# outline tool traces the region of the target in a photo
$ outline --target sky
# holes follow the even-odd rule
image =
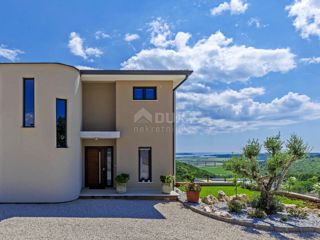
[[[177,104],[177,152],[239,152],[248,139],[256,138],[262,141],[268,136],[280,133],[284,140],[294,133],[302,137],[310,146],[314,152],[320,151],[320,96],[319,92],[320,64],[320,0],[180,0],[173,1],[151,0],[128,1],[123,0],[95,1],[74,0],[62,1],[21,1],[11,0],[1,2],[0,29],[0,62],[60,62],[88,69],[190,69],[194,71],[192,75],[179,89],[176,94]]]

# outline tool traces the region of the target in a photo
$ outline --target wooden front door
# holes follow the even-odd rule
[[[86,147],[85,150],[85,186],[91,188],[98,188],[113,187],[113,147]]]

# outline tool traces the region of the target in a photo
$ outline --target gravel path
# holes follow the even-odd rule
[[[11,239],[77,239],[114,239],[118,240],[125,239],[145,239],[149,240],[154,239],[199,239],[203,240],[208,239],[231,240],[268,239],[320,239],[320,235],[312,234],[295,234],[275,233],[259,231],[229,224],[211,219],[184,208],[181,203],[175,202],[124,200],[100,200],[78,200],[70,203],[54,204],[0,204],[0,240]]]

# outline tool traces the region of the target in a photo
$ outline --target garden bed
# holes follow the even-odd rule
[[[249,217],[247,213],[247,209],[243,209],[240,213],[231,213],[228,211],[227,202],[219,202],[211,206],[201,202],[199,203],[188,203],[186,200],[186,193],[178,189],[177,190],[180,195],[179,199],[186,207],[196,212],[209,217],[222,221],[243,226],[252,227],[263,230],[273,231],[288,232],[316,232],[320,233],[320,219],[317,214],[309,212],[307,218],[299,218],[287,215],[286,213],[282,212],[275,214],[270,215],[267,217],[262,219]],[[282,218],[284,215],[287,216],[287,220],[283,222]]]

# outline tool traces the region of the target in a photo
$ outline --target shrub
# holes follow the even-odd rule
[[[128,182],[130,178],[129,174],[123,173],[118,175],[117,175],[115,179],[116,182],[120,184],[124,184]]]
[[[288,216],[286,215],[282,215],[284,216],[281,216],[280,220],[283,221],[288,221]]]
[[[280,201],[280,200],[274,197],[273,197],[270,203],[269,208],[267,213],[270,214],[271,214],[282,211],[284,210],[284,206]],[[262,209],[261,199],[260,197],[256,197],[252,200],[251,205],[254,208]]]
[[[304,193],[311,192],[313,189],[314,183],[315,185],[318,181],[318,177],[316,176],[312,176],[307,179],[303,180],[295,181],[290,181],[290,179],[294,179],[294,177],[291,177],[289,178],[284,186],[285,189],[289,191],[300,193]]]
[[[165,176],[160,176],[160,178],[161,182],[166,184],[170,184],[174,182],[175,177],[171,175],[163,175]]]
[[[292,192],[292,187],[294,186],[297,181],[298,180],[294,177],[289,177],[285,183],[284,185],[284,189],[290,192],[291,190]]]
[[[313,189],[314,191],[318,196],[320,199],[320,183],[317,183],[313,185]]]
[[[230,212],[233,212],[240,213],[242,209],[243,209],[247,206],[246,205],[245,203],[241,201],[236,199],[231,199],[233,200],[229,201],[227,205],[228,205],[228,208]]]
[[[304,219],[306,218],[308,214],[307,213],[304,209],[300,208],[291,208],[287,209],[287,210],[290,216],[298,218]]]
[[[195,192],[201,192],[201,186],[199,184],[192,182],[191,183],[187,183],[185,186],[185,190],[188,192],[192,191]]]
[[[259,218],[261,219],[266,217],[267,215],[264,211],[258,208],[252,208],[247,211],[249,212],[247,212],[249,217],[254,218]]]

